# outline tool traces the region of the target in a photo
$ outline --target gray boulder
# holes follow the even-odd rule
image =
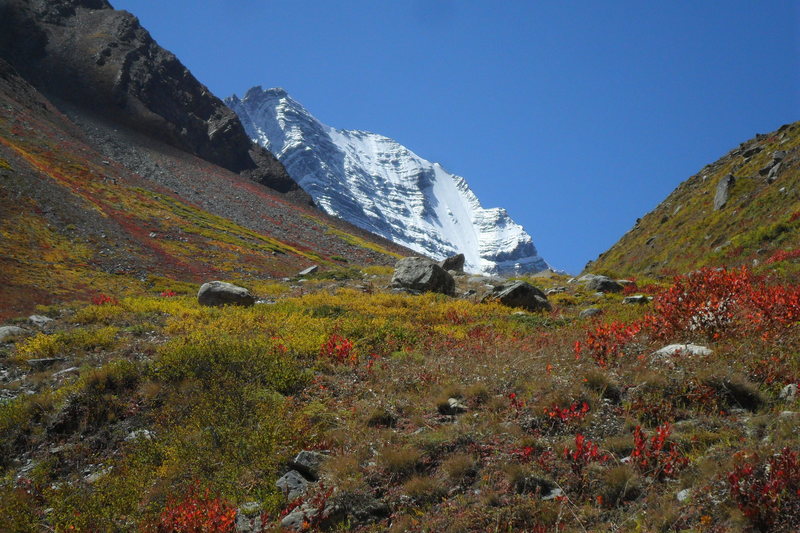
[[[654,356],[665,357],[669,357],[677,355],[696,356],[708,356],[712,354],[712,350],[704,346],[692,344],[673,344],[664,347],[654,352]]]
[[[453,416],[467,412],[467,407],[460,400],[456,398],[450,398],[445,402],[441,403],[438,407],[438,412],[443,415],[448,415]]]
[[[456,254],[458,255],[451,256],[443,260],[440,265],[444,270],[449,271],[453,271],[463,273],[464,271],[465,258],[464,254]]]
[[[591,290],[603,293],[607,293],[611,292],[615,293],[623,291],[624,286],[617,281],[605,276],[594,276],[586,282],[586,287]]]
[[[209,306],[237,305],[242,306],[252,306],[255,302],[255,298],[248,289],[234,285],[230,283],[218,281],[212,281],[202,285],[199,290],[198,295],[198,301],[200,305]]]
[[[325,455],[314,451],[304,450],[297,454],[291,464],[292,467],[310,480],[314,481],[319,480],[320,468],[326,457]]]
[[[422,292],[435,292],[453,296],[455,291],[455,282],[452,276],[440,266],[430,259],[418,257],[408,257],[398,261],[391,282],[391,288]]]
[[[236,533],[260,533],[264,530],[261,516],[262,512],[259,502],[249,502],[243,504],[237,509],[235,527]]]
[[[36,327],[43,328],[54,321],[53,319],[42,315],[32,315],[28,317],[28,322]]]
[[[314,273],[318,271],[319,267],[318,265],[313,265],[299,272],[298,275],[300,277],[306,276]]]
[[[292,469],[279,479],[276,481],[276,485],[283,495],[284,494],[289,501],[291,501],[304,494],[305,494],[308,489],[309,483],[300,473]]]
[[[716,192],[714,199],[714,210],[720,210],[726,205],[729,198],[729,193],[735,182],[735,178],[731,173],[721,179],[717,185]]]
[[[25,334],[28,332],[24,329],[16,326],[2,326],[0,329],[0,342],[4,342],[7,339],[16,336],[20,336]]]
[[[596,316],[602,314],[602,310],[598,308],[589,308],[582,310],[579,314],[580,319],[581,318],[586,318]]]
[[[523,281],[516,281],[509,284],[501,285],[497,287],[489,294],[484,299],[484,301],[496,301],[510,307],[521,308],[532,312],[541,311],[547,311],[551,310],[551,306],[547,299],[546,295],[539,289]]]

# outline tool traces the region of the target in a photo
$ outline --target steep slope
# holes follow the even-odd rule
[[[794,122],[768,134],[759,135],[741,145],[680,184],[660,205],[637,221],[636,225],[613,246],[586,267],[590,271],[608,270],[617,275],[649,274],[658,276],[684,272],[702,266],[762,265],[792,271],[800,270],[796,262],[800,254],[800,122]]]
[[[438,164],[427,161],[391,139],[368,132],[336,129],[322,124],[282,89],[263,90],[256,86],[242,98],[230,97],[225,101],[239,116],[250,137],[273,152],[285,165],[289,173],[324,211],[437,260],[456,253],[465,253],[467,270],[496,274],[530,273],[545,270],[549,266],[538,254],[530,236],[500,208],[484,209],[463,178],[449,173]]]
[[[308,198],[269,152],[249,141],[237,117],[186,69],[174,55],[157,44],[134,16],[127,12],[114,10],[106,0],[64,0],[41,2],[22,0],[4,0],[0,5],[0,55],[58,106],[69,103],[84,113],[94,113],[132,128],[303,201]]]

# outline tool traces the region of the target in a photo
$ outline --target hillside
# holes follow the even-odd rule
[[[615,245],[586,267],[587,272],[607,271],[617,276],[669,276],[703,266],[746,265],[754,266],[769,264],[796,274],[800,268],[791,260],[800,257],[800,123],[794,122],[768,134],[759,135],[736,148],[717,161],[705,167],[682,183],[655,209],[641,218]],[[727,201],[722,205],[719,189],[727,189]]]

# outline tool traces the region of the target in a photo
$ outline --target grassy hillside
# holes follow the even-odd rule
[[[341,269],[351,261],[361,264],[392,264],[404,250],[325,216],[310,207],[293,204],[260,185],[177,150],[152,150],[152,157],[173,181],[170,188],[133,172],[115,160],[99,153],[75,125],[7,67],[0,77],[0,276],[0,319],[30,311],[37,305],[77,298],[87,300],[98,293],[131,294],[159,285],[163,279],[197,282],[221,277],[243,281],[289,276],[314,263],[328,269]],[[229,209],[238,203],[242,208],[226,217],[215,213],[209,203]],[[190,200],[180,192],[195,194]]]
[[[668,276],[706,265],[769,265],[795,275],[800,271],[797,260],[800,255],[800,123],[793,123],[744,143],[716,162],[705,167],[680,185],[655,209],[646,215],[611,248],[586,267],[589,272],[608,271],[618,276],[643,275]],[[718,211],[713,208],[718,183],[731,173],[735,178],[727,204]],[[767,172],[759,172],[769,166],[778,150],[787,152],[771,182]]]
[[[668,287],[648,287],[657,300],[647,305],[622,304],[622,295],[599,296],[559,277],[538,281],[567,289],[551,296],[552,314],[531,314],[473,299],[388,294],[376,289],[388,283],[388,273],[371,268],[372,282],[313,279],[303,284],[276,282],[254,284],[255,293],[271,303],[247,308],[198,307],[192,285],[174,283],[134,296],[107,295],[92,305],[51,306],[38,310],[56,319],[43,330],[11,338],[0,349],[3,400],[0,404],[0,516],[4,529],[16,531],[229,531],[237,508],[248,507],[271,530],[280,530],[281,518],[306,504],[320,511],[335,502],[343,512],[308,518],[300,528],[373,531],[740,531],[749,527],[789,532],[800,517],[800,443],[796,430],[800,398],[779,396],[786,385],[799,383],[800,290],[741,271],[705,271]],[[295,501],[287,501],[274,483],[303,448],[325,453],[319,481]],[[653,351],[674,342],[703,344],[709,352],[656,355]],[[352,501],[387,506],[385,514],[355,513]],[[579,318],[578,312],[590,304],[603,311],[599,318]],[[461,277],[458,292],[482,287]]]

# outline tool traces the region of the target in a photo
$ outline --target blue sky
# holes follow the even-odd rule
[[[800,118],[800,3],[792,1],[530,1],[482,2],[462,0],[371,1],[185,0],[110,0],[115,7],[133,12],[161,45],[174,52],[196,77],[220,97],[243,93],[252,86],[283,87],[321,121],[334,127],[368,130],[394,138],[418,154],[466,178],[485,207],[503,207],[530,232],[542,256],[555,267],[575,273],[613,243],[685,179],[757,133],[765,133]]]

